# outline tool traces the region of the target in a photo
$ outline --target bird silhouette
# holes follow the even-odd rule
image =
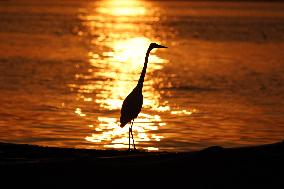
[[[151,43],[146,53],[144,65],[141,73],[140,77],[136,86],[132,91],[125,99],[123,102],[121,110],[120,123],[120,127],[124,127],[127,123],[131,122],[131,124],[129,128],[129,149],[127,150],[130,150],[130,134],[131,134],[133,142],[134,149],[136,150],[132,130],[133,123],[135,118],[137,118],[137,117],[141,110],[143,103],[143,97],[142,92],[143,84],[146,72],[148,62],[148,58],[152,49],[157,48],[167,48],[167,47],[153,43]]]

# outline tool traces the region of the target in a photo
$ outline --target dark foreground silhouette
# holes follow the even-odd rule
[[[19,184],[23,187],[24,185],[47,186],[55,186],[62,185],[67,186],[77,184],[83,187],[91,187],[95,188],[99,185],[132,188],[138,185],[139,187],[164,186],[170,187],[205,188],[283,188],[284,148],[284,142],[251,147],[233,148],[212,147],[199,151],[182,153],[150,152],[137,151],[133,152],[110,150],[92,150],[59,148],[43,147],[27,145],[0,143],[0,161],[1,183],[7,182],[10,185]]]

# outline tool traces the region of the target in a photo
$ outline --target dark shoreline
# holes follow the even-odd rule
[[[11,183],[11,180],[17,180],[30,185],[36,183],[73,185],[80,183],[87,186],[91,186],[94,184],[104,184],[112,186],[125,186],[126,181],[134,184],[138,182],[140,186],[148,186],[150,181],[154,181],[157,186],[169,186],[167,185],[182,186],[185,184],[200,188],[217,188],[224,187],[232,188],[263,187],[274,188],[283,187],[284,153],[284,141],[276,143],[257,146],[234,148],[210,147],[200,151],[175,153],[163,152],[147,152],[141,151],[133,152],[110,150],[91,150],[64,148],[44,147],[30,145],[18,144],[0,143],[0,167],[2,180]]]

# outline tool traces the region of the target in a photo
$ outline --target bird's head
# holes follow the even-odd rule
[[[168,47],[164,46],[154,43],[151,43],[149,49],[160,48],[166,48]]]

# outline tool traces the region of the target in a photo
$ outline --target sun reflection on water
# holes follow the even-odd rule
[[[94,89],[101,89],[100,93],[96,94],[95,102],[102,108],[109,110],[120,110],[124,99],[135,86],[139,77],[143,64],[145,53],[151,41],[149,38],[143,37],[135,37],[131,38],[114,41],[105,45],[107,47],[112,50],[98,54],[93,52],[89,52],[90,62],[92,66],[101,68],[102,72],[94,72],[92,77],[107,78],[107,80],[101,82],[91,83]],[[128,127],[120,128],[118,125],[118,118],[110,117],[98,117],[99,124],[91,135],[86,137],[87,141],[92,142],[103,143],[106,148],[128,148]],[[135,121],[135,127],[133,127],[133,133],[138,147],[140,143],[154,140],[159,141],[163,137],[157,134],[150,134],[149,131],[158,130],[158,127],[165,125],[162,121],[160,116],[156,115],[152,115],[144,113],[140,113],[139,117]],[[152,88],[152,81],[145,80],[144,103],[144,107],[159,107],[159,93]],[[153,53],[153,54],[149,59],[149,72],[162,68],[162,65],[168,61]],[[150,150],[158,150],[158,147],[146,146],[145,149]],[[91,87],[84,87],[90,89]],[[163,123],[160,126],[159,123]]]
[[[92,47],[88,55],[90,67],[87,73],[79,73],[75,76],[78,81],[84,81],[79,84],[70,84],[69,87],[73,90],[77,90],[79,99],[86,103],[95,103],[101,112],[107,112],[104,114],[101,113],[93,123],[87,126],[93,129],[92,133],[84,138],[86,141],[99,144],[105,148],[128,148],[128,127],[120,128],[119,123],[120,109],[125,98],[132,90],[136,85],[143,66],[146,51],[150,43],[154,41],[160,43],[159,39],[153,37],[155,32],[149,25],[143,24],[136,24],[142,19],[154,21],[159,20],[156,15],[149,11],[148,2],[143,2],[136,0],[117,1],[111,0],[107,0],[91,4],[89,9],[83,14],[79,16],[87,29],[88,36],[91,36],[90,45]],[[148,150],[159,150],[159,147],[153,145],[164,138],[161,133],[157,132],[160,127],[166,126],[158,112],[170,111],[171,107],[160,102],[161,95],[154,87],[154,81],[146,76],[143,91],[144,101],[142,111],[134,123],[133,131],[135,142],[138,147]],[[162,68],[169,61],[160,56],[153,50],[149,58],[147,73],[151,73]],[[83,118],[90,119],[79,106],[74,112],[79,116]],[[85,35],[80,30],[80,37]]]
[[[100,123],[91,136],[86,136],[86,140],[90,142],[105,143],[106,141],[110,141],[110,143],[105,144],[104,147],[111,148],[128,148],[128,127],[120,128],[117,124],[118,120],[116,118],[106,117],[97,117]],[[134,134],[136,143],[139,145],[140,142],[145,142],[153,140],[158,141],[164,137],[156,134],[149,134],[148,131],[158,130],[158,126],[154,122],[161,122],[161,117],[156,115],[152,116],[147,114],[140,113],[142,114],[137,118],[135,123],[137,123],[133,129]],[[154,147],[145,147],[145,149],[151,148],[151,150],[158,149]]]
[[[142,6],[140,1],[134,0],[124,0],[120,1],[114,0],[106,0],[108,1],[103,1],[104,6],[97,8],[97,11],[102,14],[107,14],[117,16],[119,17],[124,16],[134,16],[145,15],[146,11],[146,7]]]

